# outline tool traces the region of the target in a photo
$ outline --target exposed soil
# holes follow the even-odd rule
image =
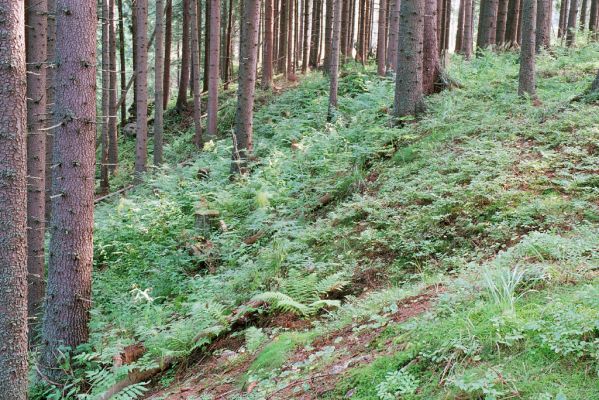
[[[281,373],[273,382],[284,386],[268,395],[265,399],[295,399],[306,400],[319,399],[325,393],[331,391],[342,377],[349,369],[372,362],[375,358],[401,350],[402,344],[395,344],[390,340],[382,345],[374,346],[386,326],[382,325],[369,326],[366,321],[362,321],[362,325],[355,323],[315,339],[312,345],[296,349],[281,368]],[[256,383],[241,388],[239,383],[255,358],[243,352],[243,337],[229,335],[214,342],[210,347],[211,355],[205,355],[189,362],[189,367],[180,367],[175,376],[175,381],[170,387],[153,391],[145,398],[152,399],[182,400],[209,394],[215,399],[224,400],[243,393],[248,393],[256,389]],[[406,298],[397,303],[398,311],[385,317],[390,321],[400,323],[429,310],[437,296],[446,289],[441,286],[429,286],[418,295]],[[291,314],[282,314],[259,320],[258,325],[265,328],[277,326],[295,330],[302,330],[311,327],[311,321],[302,320]]]

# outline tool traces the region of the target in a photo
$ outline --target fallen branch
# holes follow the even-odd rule
[[[125,192],[129,190],[134,187],[134,185],[130,185],[116,191],[106,195],[98,198],[94,200],[94,204],[97,204],[105,200],[114,196]]]

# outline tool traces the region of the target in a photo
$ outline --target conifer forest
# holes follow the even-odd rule
[[[0,400],[599,400],[599,0],[0,0]]]

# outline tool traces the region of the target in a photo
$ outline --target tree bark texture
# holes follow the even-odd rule
[[[520,4],[521,0],[509,0],[508,13],[508,17],[506,27],[506,32],[505,39],[506,45],[511,46],[509,47],[516,45],[517,41],[520,13]]]
[[[302,55],[302,73],[305,74],[308,72],[309,60],[309,56],[311,44],[311,10],[312,0],[303,0],[304,14],[304,21]],[[273,0],[266,0],[271,1]]]
[[[202,149],[203,145],[201,117],[201,97],[200,74],[200,45],[198,21],[199,5],[198,0],[191,0],[189,12],[191,21],[191,47],[193,78],[193,94],[194,104],[193,108],[194,128],[194,144],[198,149]]]
[[[26,4],[26,32],[27,88],[27,233],[28,301],[28,307],[30,340],[38,326],[38,318],[42,307],[45,288],[44,270],[45,262],[45,223],[46,159],[46,136],[45,127],[47,108],[46,100],[47,42],[47,21],[48,9],[46,0],[29,1]]]
[[[287,61],[287,48],[289,44],[288,32],[289,2],[292,0],[280,0],[281,4],[279,16],[280,23],[279,24],[278,52],[277,69],[279,73],[286,73]]]
[[[567,30],[566,35],[566,44],[569,48],[574,45],[576,40],[576,32],[578,29],[577,23],[578,5],[578,0],[570,0],[570,8],[568,16]]]
[[[380,0],[379,7],[379,19],[378,23],[377,44],[377,72],[380,76],[384,76],[386,73],[386,56],[387,34],[387,0]]]
[[[247,161],[253,150],[253,113],[257,59],[259,15],[260,2],[255,0],[244,0],[241,30],[240,63],[239,71],[238,100],[235,119],[234,144],[233,149],[231,169],[233,173],[247,173]]]
[[[390,9],[389,34],[387,57],[387,68],[397,72],[397,62],[398,40],[399,31],[400,11],[400,0],[391,0]]]
[[[108,170],[113,174],[116,172],[118,164],[118,132],[117,127],[118,123],[117,118],[118,111],[117,102],[117,77],[116,54],[116,42],[115,17],[114,8],[115,10],[115,0],[108,0],[108,24],[109,46],[109,99],[108,128],[108,164]]]
[[[519,83],[518,93],[521,96],[526,94],[533,97],[536,95],[535,70],[535,48],[536,34],[537,0],[523,0],[522,29],[522,38],[520,62]]]
[[[400,10],[400,25],[398,49],[398,70],[396,80],[394,107],[394,113],[397,118],[415,114],[422,110],[423,92],[422,80],[423,74],[423,47],[424,25],[425,4],[424,0],[402,0]]]
[[[460,0],[459,5],[458,16],[458,20],[456,32],[456,37],[455,50],[456,54],[461,52],[463,36],[464,22],[464,1],[466,0]]]
[[[0,113],[0,205],[0,285],[0,386],[0,400],[27,400],[27,242],[27,183],[26,179],[27,169],[26,149],[27,145],[26,63],[25,54],[25,9],[23,0],[0,0]]]
[[[422,88],[424,94],[431,94],[435,92],[435,84],[438,80],[440,68],[439,63],[439,56],[437,40],[438,40],[437,23],[438,14],[437,13],[437,0],[425,0],[425,5],[423,47],[423,65]]]
[[[504,45],[506,41],[505,38],[506,38],[507,18],[508,14],[509,0],[498,0],[498,11],[496,33],[496,45]]]
[[[91,307],[91,279],[93,248],[93,223],[95,160],[96,92],[96,1],[57,0],[56,35],[55,105],[54,112],[55,123],[60,124],[55,130],[53,149],[52,198],[53,211],[50,226],[51,237],[49,251],[48,278],[40,365],[42,373],[52,380],[60,380],[64,375],[58,367],[61,345],[73,349],[88,340],[89,311]]]
[[[136,152],[135,167],[136,179],[140,179],[142,174],[147,170],[147,147],[148,125],[147,117],[148,103],[147,71],[148,69],[148,49],[149,45],[147,37],[148,17],[148,5],[147,0],[136,0],[134,11],[135,11],[137,24],[136,29],[136,55],[137,59],[136,63],[137,69],[135,73],[136,78],[135,85],[135,92],[137,96],[136,111]]]
[[[171,58],[172,36],[172,14],[173,10],[172,5],[172,0],[166,0],[165,19],[164,42],[164,61],[163,72],[164,70],[163,79],[163,110],[167,110],[168,103],[170,96],[170,78]]]
[[[117,6],[119,18],[118,28],[119,32],[119,41],[120,85],[120,92],[122,97],[126,90],[126,84],[127,80],[126,75],[126,67],[125,44],[125,35],[124,20],[125,18],[123,8],[123,0],[117,0]],[[126,122],[127,118],[127,109],[126,102],[123,102],[120,108],[121,116],[121,125],[124,126]]]
[[[109,32],[108,21],[109,17],[108,6],[108,0],[102,0],[101,5],[102,18],[101,19],[101,37],[102,47],[101,64],[102,68],[101,75],[101,137],[100,174],[100,193],[104,195],[108,193],[109,189],[108,160],[108,152],[109,140],[108,127],[110,87],[109,43]]]
[[[210,136],[217,136],[217,130],[218,96],[219,79],[220,45],[220,0],[210,0],[210,28],[209,32],[210,40],[210,48],[209,52],[210,56],[209,65],[208,100],[207,109],[207,134]]]
[[[474,9],[473,0],[464,0],[464,23],[462,43],[461,52],[466,60],[470,59],[472,55],[473,43],[473,19]]]
[[[334,0],[332,10],[333,17],[332,24],[330,57],[329,62],[330,87],[328,113],[327,118],[330,122],[332,120],[337,106],[338,78],[339,74],[340,37],[342,9],[342,0]]]
[[[176,105],[177,110],[181,111],[187,108],[187,92],[189,85],[190,57],[190,38],[189,40],[190,27],[189,4],[191,0],[182,0],[182,8],[183,12],[182,23],[182,41],[181,45],[182,49],[181,55],[180,76],[177,100]]]
[[[157,167],[162,163],[163,145],[163,116],[164,110],[163,106],[164,98],[164,75],[169,72],[164,69],[164,11],[164,0],[156,0],[155,33],[155,90],[154,127],[154,140],[153,163]]]
[[[477,47],[480,49],[485,49],[490,46],[494,46],[496,43],[496,31],[498,7],[498,0],[482,0],[481,2],[479,24],[478,28]]]
[[[535,46],[537,54],[542,48],[549,48],[550,44],[551,28],[551,20],[552,16],[551,13],[552,9],[551,6],[552,0],[538,0],[537,8],[536,27],[536,33]]]

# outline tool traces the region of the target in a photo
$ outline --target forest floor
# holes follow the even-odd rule
[[[146,384],[135,385],[120,398],[189,399],[599,399],[599,100],[586,97],[573,102],[590,84],[599,66],[599,47],[595,44],[571,50],[559,48],[538,58],[539,103],[517,97],[518,54],[486,54],[468,63],[453,58],[449,73],[462,87],[429,97],[427,115],[390,128],[388,113],[393,99],[394,82],[352,64],[344,69],[340,84],[339,110],[334,123],[326,123],[328,80],[315,73],[304,78],[297,87],[274,97],[263,94],[255,116],[256,159],[249,176],[232,181],[229,176],[231,142],[228,138],[210,141],[202,154],[193,154],[187,121],[168,115],[167,164],[148,176],[145,184],[96,208],[93,339],[70,364],[74,385],[94,398],[135,369],[150,369],[165,359],[174,361],[172,367]],[[222,109],[221,132],[229,131],[234,110],[232,101]],[[206,211],[219,211],[216,220],[198,225]]]

